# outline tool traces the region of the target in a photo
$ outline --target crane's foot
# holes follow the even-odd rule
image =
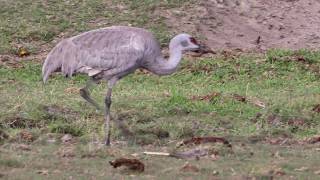
[[[110,146],[110,139],[106,139],[105,144],[106,146]]]

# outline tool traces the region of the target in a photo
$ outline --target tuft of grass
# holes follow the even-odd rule
[[[5,157],[0,156],[0,167],[3,166],[11,168],[19,168],[23,167],[23,164],[19,161],[17,159]]]
[[[55,133],[70,134],[74,136],[81,136],[85,134],[81,127],[76,127],[78,126],[74,124],[70,124],[61,122],[56,122],[49,125],[48,124],[48,128],[51,133]]]

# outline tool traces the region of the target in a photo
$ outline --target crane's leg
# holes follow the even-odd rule
[[[111,116],[110,114],[111,100],[112,89],[115,84],[117,81],[117,79],[115,78],[108,80],[108,88],[107,93],[105,99],[105,130],[106,136],[105,143],[108,147],[110,144],[111,126],[110,124]]]
[[[94,84],[100,81],[97,79],[95,79],[91,77],[87,82],[85,87],[80,89],[80,93],[81,97],[82,97],[88,102],[96,108],[97,110],[102,111],[102,109],[98,104],[97,102],[92,99],[89,92],[89,88]]]

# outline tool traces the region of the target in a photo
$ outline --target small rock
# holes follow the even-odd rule
[[[310,169],[306,167],[303,167],[294,169],[296,171],[306,171]]]
[[[217,158],[219,158],[217,154],[213,154],[211,155],[210,156],[211,160],[213,160],[214,161],[219,159]]]
[[[135,153],[131,154],[131,156],[138,157],[140,155],[138,153]]]
[[[61,139],[62,142],[65,143],[71,142],[72,138],[73,138],[72,135],[68,134],[65,134]]]
[[[213,173],[213,175],[218,175],[219,173],[219,172],[215,170],[211,173]]]
[[[47,142],[50,143],[55,143],[56,141],[56,139],[48,139]]]

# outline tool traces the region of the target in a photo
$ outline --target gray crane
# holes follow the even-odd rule
[[[73,37],[65,39],[58,43],[51,51],[48,55],[42,67],[42,73],[44,84],[52,72],[61,71],[66,77],[70,77],[76,73],[86,73],[90,77],[85,87],[80,90],[80,95],[87,101],[101,111],[103,109],[91,98],[88,90],[91,85],[97,83],[103,79],[108,81],[108,87],[105,99],[105,131],[106,135],[105,144],[110,146],[110,110],[112,89],[118,80],[140,68],[148,70],[157,75],[168,75],[175,72],[180,62],[183,51],[194,51],[202,49],[203,46],[199,45],[193,37],[187,34],[180,34],[171,39],[169,46],[170,57],[166,59],[163,57],[159,43],[151,33],[144,29],[134,27],[118,26],[113,26],[89,31]]]

